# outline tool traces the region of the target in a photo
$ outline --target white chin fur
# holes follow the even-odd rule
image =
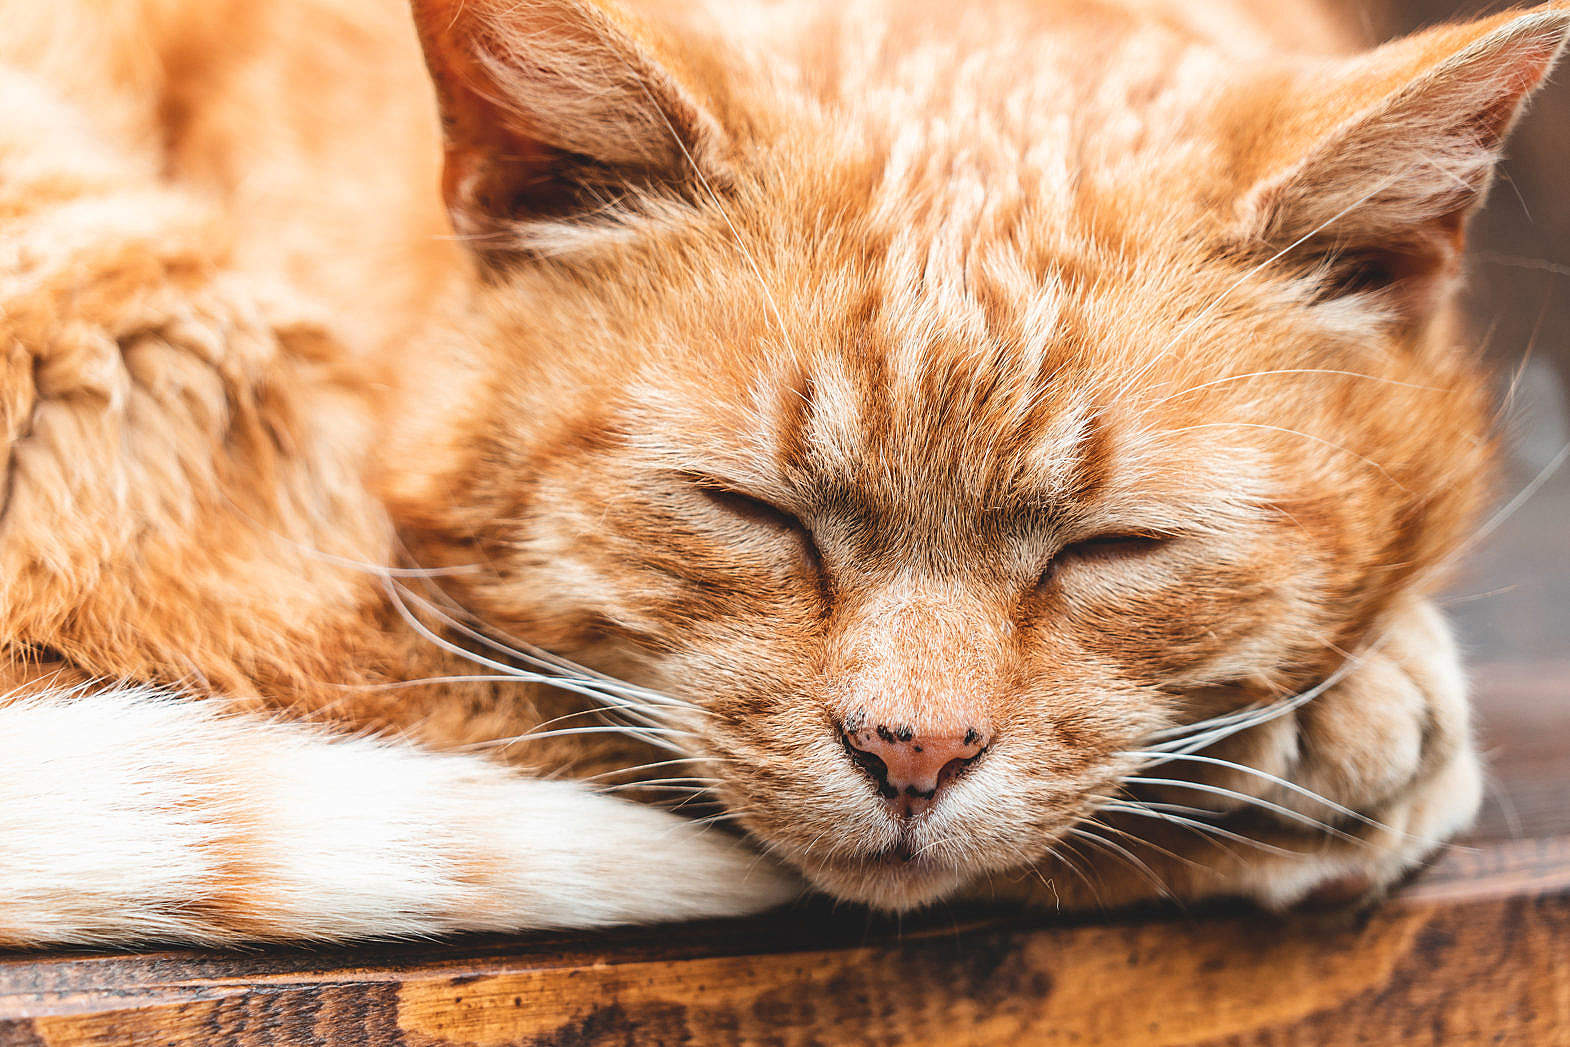
[[[860,903],[881,911],[902,912],[920,908],[940,901],[956,892],[973,878],[967,871],[945,866],[886,866],[869,861],[865,865],[804,863],[805,874],[816,888],[836,898]]]

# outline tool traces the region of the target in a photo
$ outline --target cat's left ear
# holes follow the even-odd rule
[[[413,13],[441,110],[446,152],[443,189],[456,229],[482,258],[492,262],[514,253],[545,249],[569,230],[601,226],[636,217],[640,202],[691,196],[696,184],[724,182],[725,134],[651,28],[637,24],[603,0],[413,0]]]
[[[1546,78],[1570,34],[1570,9],[1553,7],[1438,28],[1398,41],[1328,70],[1298,73],[1275,88],[1275,102],[1250,102],[1253,126],[1243,134],[1238,166],[1248,173],[1236,238],[1255,252],[1312,266],[1324,276],[1326,297],[1358,293],[1374,294],[1405,323],[1422,322],[1439,302],[1458,267],[1467,218],[1487,192],[1504,140],[1529,95]]]

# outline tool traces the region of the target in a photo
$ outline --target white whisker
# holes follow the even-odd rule
[[[684,709],[697,709],[689,704],[643,687],[624,682],[529,645],[528,651],[504,644],[460,622],[428,600],[399,585],[400,592],[453,629],[500,654],[520,660],[557,675],[550,678],[567,680],[584,687],[594,688],[596,695],[603,696],[607,692],[616,695],[618,704],[626,697],[644,698],[652,704],[678,706]]]
[[[639,773],[643,771],[664,767],[690,763],[734,763],[735,761],[717,757],[690,756],[652,762],[634,766],[609,770],[578,779],[585,782],[594,782],[608,777]]]
[[[1281,817],[1316,829],[1350,842],[1363,843],[1360,839],[1334,826],[1276,803],[1233,790],[1204,783],[1173,779],[1149,778],[1138,776],[1129,776],[1122,780],[1126,783],[1149,786],[1188,789],[1235,800],[1247,805],[1269,811]]]
[[[1164,753],[1142,765],[1142,769],[1152,768],[1170,761],[1182,761],[1220,767],[1263,779],[1281,788],[1327,807],[1339,814],[1375,828],[1385,829],[1389,827],[1354,810],[1337,803],[1307,788],[1260,769],[1213,757],[1180,753]],[[1126,752],[1118,755],[1139,758],[1150,755],[1142,752]]]
[[[1169,899],[1176,897],[1166,883],[1142,860],[1119,844],[1091,833],[1084,824],[1069,827],[1066,831],[1119,857],[1150,881],[1161,896]]]
[[[1285,857],[1301,857],[1300,853],[1245,836],[1209,822],[1175,813],[1164,808],[1182,805],[1170,805],[1135,803],[1114,804],[1107,806],[1105,810],[1122,814],[1156,819],[1180,826],[1198,834],[1214,836],[1250,846]],[[1194,808],[1184,808],[1188,810],[1203,810]]]
[[[1260,377],[1300,375],[1315,375],[1349,377],[1418,390],[1438,392],[1445,391],[1442,387],[1430,386],[1352,371],[1322,368],[1288,368],[1284,369],[1265,370],[1223,377],[1197,384],[1175,393],[1170,394],[1152,402],[1151,406],[1159,406],[1177,398],[1215,386]]]
[[[1169,858],[1194,868],[1203,868],[1199,864],[1188,858],[1177,854],[1151,841],[1101,821],[1093,819],[1086,823],[1099,829],[1117,834],[1118,836],[1131,842],[1144,845]]]
[[[388,590],[396,609],[405,622],[427,640],[440,648],[483,667],[490,668],[520,679],[569,691],[603,702],[623,713],[647,721],[647,717],[633,709],[627,708],[625,700],[615,695],[608,696],[589,681],[582,681],[526,671],[466,649],[440,636],[419,620],[405,602],[396,583],[389,583]],[[640,727],[627,729],[625,733],[656,731],[661,734],[672,733],[652,723]],[[682,750],[666,742],[658,744],[680,754]],[[691,732],[683,731],[682,735],[693,736]]]
[[[645,741],[652,745],[675,752],[682,751],[678,746],[663,740],[670,737],[697,737],[692,732],[628,725],[599,725],[586,727],[556,729],[540,732],[528,732],[507,738],[486,740],[464,747],[467,751],[492,748],[506,749],[520,742],[593,734],[613,733]]]

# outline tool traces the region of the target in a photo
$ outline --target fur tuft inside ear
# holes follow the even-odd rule
[[[442,113],[446,153],[443,191],[457,230],[481,256],[490,259],[531,249],[542,238],[531,234],[531,226],[570,223],[614,224],[651,196],[683,196],[695,175],[719,181],[723,131],[662,58],[648,30],[638,28],[606,7],[584,0],[414,0],[414,15]]]
[[[1487,194],[1504,140],[1530,94],[1550,72],[1570,32],[1570,9],[1549,8],[1436,29],[1387,45],[1341,66],[1327,79],[1322,68],[1285,86],[1282,102],[1274,109],[1261,174],[1245,197],[1240,240],[1315,267],[1324,279],[1325,297],[1375,293],[1403,320],[1416,323],[1431,314],[1457,268],[1466,218]]]

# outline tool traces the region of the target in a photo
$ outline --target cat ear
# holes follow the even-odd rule
[[[482,257],[491,258],[536,248],[541,226],[593,220],[602,226],[637,210],[636,201],[689,190],[694,177],[722,181],[723,131],[658,54],[648,35],[592,0],[413,0],[414,17],[441,108],[446,153],[443,189],[456,229]]]
[[[1434,309],[1458,266],[1466,218],[1486,194],[1504,141],[1528,96],[1548,74],[1570,31],[1570,10],[1560,8],[1501,16],[1466,25],[1441,27],[1382,47],[1341,67],[1339,76],[1320,84],[1298,77],[1273,111],[1272,127],[1260,132],[1264,147],[1263,172],[1244,198],[1242,238],[1257,249],[1320,268],[1326,297],[1373,292],[1406,323],[1423,320]]]

